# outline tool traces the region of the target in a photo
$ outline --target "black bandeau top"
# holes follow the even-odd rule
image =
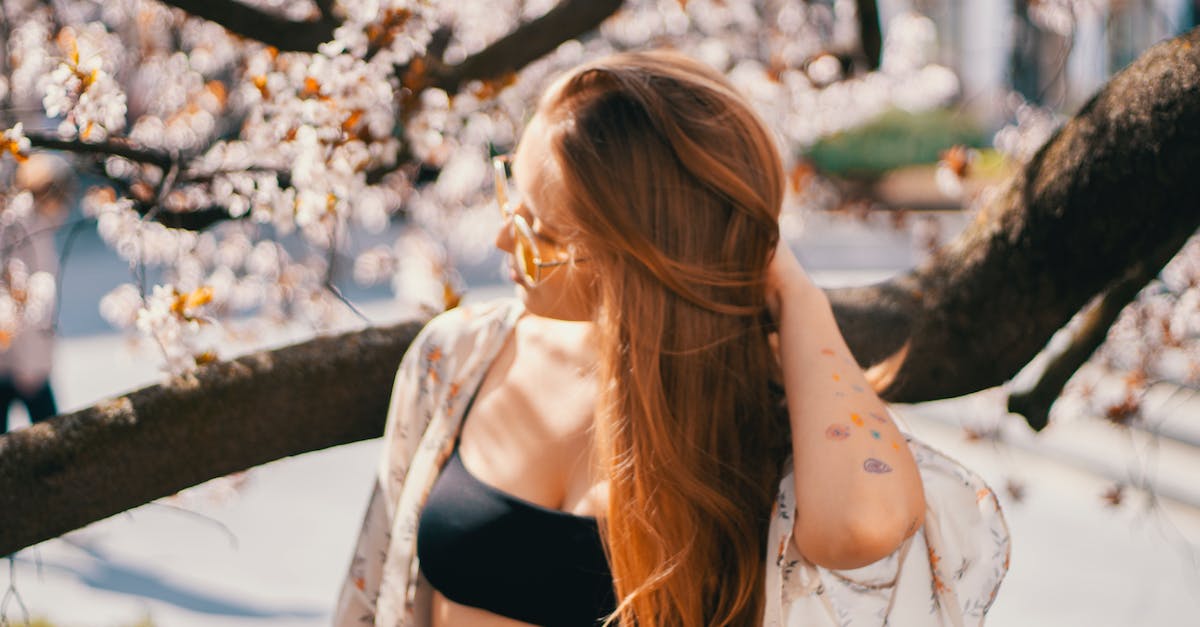
[[[542,507],[490,486],[471,475],[461,461],[457,447],[433,487],[419,519],[417,542],[417,554],[422,572],[435,589],[454,602],[529,623],[554,627],[595,626],[616,608],[612,577],[602,546],[596,520]]]

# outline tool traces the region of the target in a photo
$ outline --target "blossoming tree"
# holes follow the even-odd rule
[[[391,281],[398,295],[436,310],[453,304],[461,287],[453,266],[481,255],[497,223],[486,189],[488,155],[512,148],[522,117],[547,78],[594,55],[651,44],[674,45],[726,71],[780,133],[793,177],[783,228],[794,228],[795,212],[823,201],[824,188],[797,159],[805,147],[832,132],[858,125],[894,105],[916,110],[945,104],[959,89],[955,74],[933,62],[931,22],[914,14],[903,17],[882,41],[874,1],[826,3],[791,0],[581,0],[300,2],[211,0],[0,2],[7,50],[0,93],[6,168],[37,147],[64,150],[110,182],[87,193],[83,206],[105,240],[131,265],[133,277],[99,303],[104,316],[118,326],[135,328],[160,347],[170,380],[0,438],[0,555],[197,483],[282,457],[379,435],[394,367],[421,323],[329,334],[363,325],[333,281],[345,266],[362,282]],[[1027,150],[1020,173],[977,206],[973,224],[920,268],[879,285],[829,292],[847,340],[863,364],[875,363],[908,342],[908,359],[884,396],[899,402],[944,398],[1003,384],[1039,353],[1051,335],[1075,318],[1076,339],[1032,389],[1013,394],[1012,404],[1038,426],[1070,376],[1093,352],[1124,306],[1173,258],[1200,223],[1198,179],[1189,172],[1200,152],[1200,104],[1190,95],[1200,81],[1200,32],[1155,47],[1115,79],[1038,150]],[[247,313],[259,321],[304,316],[323,334],[307,343],[226,361],[219,360],[213,333]],[[0,282],[0,332],[20,334],[54,291],[20,289],[7,267]],[[1165,274],[1178,306],[1200,283],[1194,252]],[[1186,318],[1159,338],[1193,354],[1196,330]],[[0,220],[21,220],[29,197],[8,191]],[[356,240],[402,223],[394,244],[363,247]],[[17,112],[42,110],[54,128],[35,131],[20,123]],[[1123,366],[1147,373],[1159,366],[1144,358]],[[149,269],[164,277],[159,285],[145,285]],[[1029,140],[1019,125],[1005,137]]]

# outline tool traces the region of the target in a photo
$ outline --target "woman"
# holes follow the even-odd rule
[[[19,164],[14,175],[14,188],[31,192],[33,203],[33,214],[28,221],[0,220],[0,250],[4,251],[6,268],[19,261],[27,280],[40,272],[53,277],[57,273],[59,259],[54,243],[54,231],[65,221],[75,189],[75,175],[69,163],[63,158],[47,153],[35,153]],[[0,340],[0,434],[7,431],[10,406],[18,399],[26,409],[30,424],[43,421],[59,413],[50,383],[55,339],[51,312],[45,311],[41,319],[32,322],[13,338]],[[17,315],[25,316],[29,309]]]
[[[900,626],[980,622],[1007,567],[1008,538],[996,499],[977,476],[900,432],[840,336],[827,300],[778,237],[778,220],[784,185],[780,160],[769,131],[717,72],[673,52],[618,54],[569,72],[546,91],[511,160],[514,198],[498,161],[497,195],[505,220],[496,244],[510,254],[519,300],[449,312],[431,322],[409,349],[397,374],[378,481],[336,616],[336,624],[417,625],[691,625],[839,625],[855,619]]]

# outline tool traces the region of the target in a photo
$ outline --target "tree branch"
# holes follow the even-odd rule
[[[830,296],[852,350],[863,363],[876,363],[912,339],[909,359],[886,394],[893,401],[913,402],[958,396],[1001,384],[1021,369],[1075,313],[1138,262],[1146,263],[1146,276],[1155,276],[1200,226],[1200,178],[1194,174],[1200,158],[1200,29],[1154,46],[1107,84],[1075,117],[1056,133],[960,236],[919,269],[877,286],[832,291]]]
[[[1014,392],[1008,399],[1008,411],[1024,416],[1031,428],[1039,432],[1048,424],[1050,408],[1061,394],[1066,384],[1074,374],[1106,340],[1108,331],[1126,305],[1133,301],[1141,289],[1159,273],[1141,260],[1133,262],[1126,274],[1105,291],[1099,300],[1083,312],[1082,324],[1066,347],[1050,359],[1036,383],[1028,389]]]
[[[621,6],[623,0],[564,0],[544,15],[521,26],[506,36],[456,65],[450,66],[432,65],[424,84],[440,88],[450,93],[456,93],[462,83],[472,80],[483,80],[500,77],[519,70],[531,62],[552,51],[564,42],[582,35],[594,29]]]
[[[78,140],[65,140],[50,132],[44,131],[27,131],[25,135],[33,146],[55,150],[59,150],[85,154],[95,154],[119,156],[136,162],[154,165],[165,171],[171,167],[172,159],[168,152],[140,146],[131,140],[121,137],[111,138],[101,142],[85,142]]]
[[[198,209],[180,212],[160,211],[154,214],[153,219],[166,227],[199,232],[221,222],[240,219],[231,217],[226,208],[221,206],[211,206]]]
[[[319,45],[332,39],[334,30],[342,23],[326,12],[321,2],[317,5],[322,8],[322,17],[315,21],[294,21],[251,7],[235,0],[162,0],[164,4],[181,9],[195,16],[217,23],[235,34],[264,43],[283,51],[316,52]]]
[[[394,370],[421,323],[406,324],[325,338],[204,367],[189,381],[152,386],[0,437],[0,555],[4,555],[204,481],[287,456],[378,436],[382,432]]]
[[[334,0],[314,0],[317,7],[323,20],[336,21],[336,18],[333,12],[333,8]]]
[[[880,67],[882,48],[882,38],[879,12],[876,0],[857,0],[856,4],[859,29],[861,51],[867,63],[867,71],[873,71]]]

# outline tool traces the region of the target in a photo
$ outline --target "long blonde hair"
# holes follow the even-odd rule
[[[765,306],[765,268],[779,237],[778,220],[785,185],[781,162],[770,132],[733,87],[717,72],[680,54],[660,51],[619,54],[585,65],[554,83],[538,109],[549,125],[551,152],[561,169],[565,220],[596,279],[601,384],[597,408],[596,447],[609,481],[609,504],[601,522],[619,604],[612,617],[625,625],[749,625],[760,621],[764,604],[764,564],[768,522],[782,463],[791,445],[781,389],[771,383],[774,360],[767,338],[772,327]]]

